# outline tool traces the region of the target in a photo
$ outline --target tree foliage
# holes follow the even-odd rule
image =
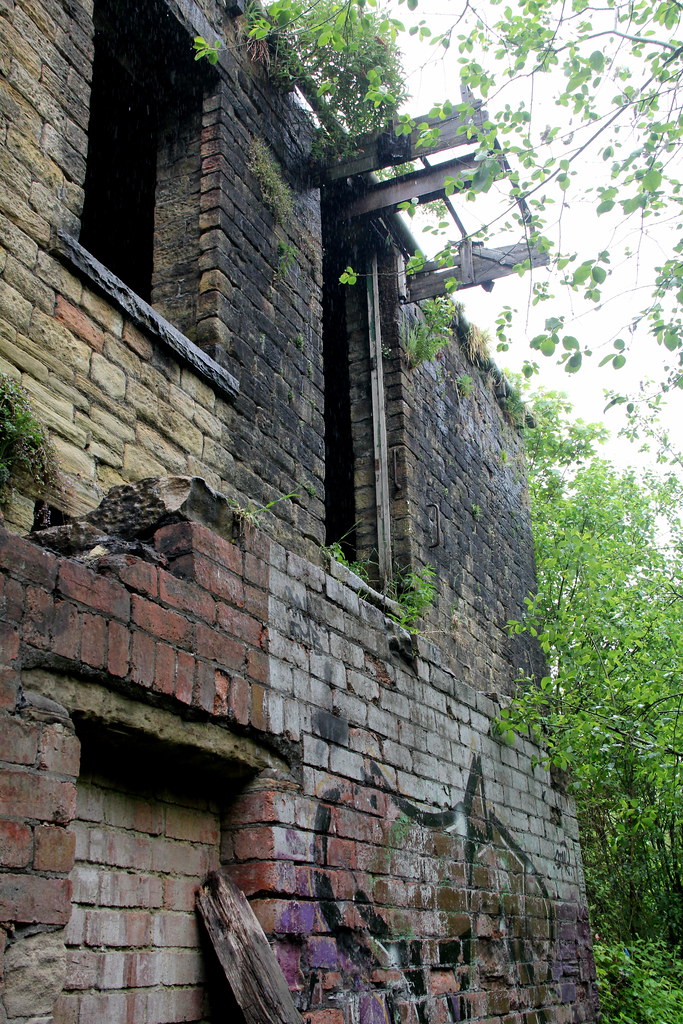
[[[501,728],[505,734],[528,727],[544,742],[549,762],[561,769],[569,768],[577,794],[589,895],[595,926],[602,934],[627,940],[637,935],[660,935],[683,945],[683,633],[680,624],[683,607],[683,530],[678,513],[683,506],[683,487],[673,475],[659,477],[618,470],[597,455],[606,438],[604,427],[568,420],[569,405],[563,397],[550,393],[537,397],[532,405],[537,427],[526,432],[539,587],[537,596],[529,599],[526,621],[511,624],[512,631],[529,631],[538,637],[549,666],[547,677],[530,681],[513,706],[502,713]]]
[[[324,133],[326,147],[339,152],[349,148],[358,136],[388,123],[405,97],[404,76],[396,38],[402,23],[371,10],[352,0],[276,0],[265,9],[252,7],[249,16],[249,37],[253,44],[262,41],[267,48],[252,52],[265,54],[273,79],[284,88],[300,87],[316,111]]]

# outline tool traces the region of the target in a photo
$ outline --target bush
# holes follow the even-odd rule
[[[43,427],[36,418],[29,401],[28,393],[17,381],[4,373],[0,373],[0,503],[6,501],[9,496],[13,480],[26,480],[32,490],[40,496],[46,496],[54,488],[58,477],[54,452]]]
[[[683,960],[660,940],[636,940],[627,947],[618,943],[595,943],[594,948],[603,1019],[603,1024],[683,1024]]]

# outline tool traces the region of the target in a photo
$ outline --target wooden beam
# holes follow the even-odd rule
[[[242,1012],[246,1024],[303,1024],[303,1020],[295,1006],[284,976],[273,951],[243,892],[223,874],[214,871],[197,894],[197,905],[212,944],[231,990]],[[228,1021],[225,1014],[221,1019]]]
[[[481,285],[513,273],[515,266],[530,258],[532,268],[548,265],[549,259],[548,254],[529,249],[525,242],[515,245],[492,249],[473,244],[471,248],[471,262],[467,251],[458,253],[452,267],[442,268],[432,263],[426,264],[424,270],[408,277],[408,296],[410,301],[414,302],[444,294],[447,281],[454,279],[458,280],[458,290]]]
[[[422,204],[445,196],[445,179],[474,171],[478,167],[473,154],[466,157],[458,158],[389,180],[371,185],[365,193],[351,202],[344,212],[348,218],[364,215],[380,209],[384,210],[398,205],[399,203],[416,199]]]
[[[390,500],[388,478],[388,457],[386,423],[385,394],[383,376],[383,362],[377,253],[370,260],[367,276],[368,332],[371,378],[371,391],[375,477],[377,543],[379,576],[385,593],[392,576]]]
[[[423,156],[469,144],[476,135],[476,131],[487,118],[487,111],[475,105],[474,115],[465,119],[458,113],[444,119],[426,117],[414,119],[417,125],[425,125],[427,129],[438,128],[440,133],[430,144],[417,146],[423,131],[417,127],[411,135],[398,136],[391,130],[375,133],[358,142],[358,152],[354,155],[336,163],[328,165],[322,172],[322,180],[328,182],[403,163]]]

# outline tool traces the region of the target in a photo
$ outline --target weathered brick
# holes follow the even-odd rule
[[[195,650],[198,657],[205,658],[210,660],[229,670],[239,670],[243,667],[245,660],[245,648],[243,643],[224,635],[216,628],[211,628],[198,623],[196,627]]]
[[[48,778],[45,774],[32,771],[20,771],[6,770],[0,776],[0,814],[6,817],[34,819],[68,825],[74,817],[76,803],[75,784]]]
[[[20,868],[25,867],[30,863],[33,849],[33,838],[31,828],[24,824],[16,821],[0,820],[0,866],[7,868]]]
[[[184,581],[163,570],[159,570],[159,596],[161,601],[190,614],[208,624],[213,624],[215,617],[215,603],[212,597],[196,585]]]
[[[0,527],[0,564],[5,570],[18,578],[49,590],[54,587],[57,573],[58,561],[56,556],[29,542],[8,533]]]
[[[65,560],[60,566],[58,584],[58,589],[63,595],[81,603],[89,608],[106,613],[108,616],[127,621],[130,614],[130,597],[122,585],[99,575],[79,563]]]
[[[96,668],[104,668],[107,664],[107,652],[108,634],[107,621],[104,616],[84,614],[82,617],[80,658],[86,664]]]
[[[148,688],[153,685],[155,677],[155,643],[153,638],[136,629],[132,634],[130,661],[130,674],[132,679],[143,686]]]
[[[20,923],[35,923],[65,925],[68,920],[71,912],[71,884],[68,878],[44,878],[38,875],[18,874],[0,874],[0,919]]]
[[[73,866],[75,846],[75,835],[63,828],[38,825],[35,829],[35,843],[34,868],[39,871],[66,873],[70,872]]]
[[[108,658],[107,667],[109,674],[118,677],[123,677],[127,675],[129,667],[129,654],[130,632],[127,626],[111,620],[108,625]]]
[[[191,623],[183,616],[174,611],[162,607],[137,595],[132,595],[131,616],[132,622],[154,636],[185,648],[191,648],[193,636],[193,628]]]

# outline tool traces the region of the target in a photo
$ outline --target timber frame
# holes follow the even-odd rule
[[[321,184],[333,185],[345,181],[352,187],[341,207],[341,215],[349,221],[364,217],[379,220],[395,240],[406,257],[411,256],[416,248],[398,215],[400,205],[407,202],[426,204],[438,199],[443,200],[461,235],[456,254],[448,267],[431,261],[407,278],[407,300],[414,302],[444,294],[454,286],[449,282],[456,281],[458,289],[480,286],[490,292],[495,280],[513,274],[523,263],[532,268],[548,265],[548,255],[526,241],[490,248],[471,239],[455,208],[452,197],[454,179],[457,187],[468,188],[479,163],[475,151],[451,157],[438,164],[432,164],[426,159],[430,154],[445,153],[474,144],[488,117],[481,100],[475,99],[465,86],[461,91],[463,102],[469,104],[472,113],[466,117],[459,111],[446,118],[427,117],[415,119],[416,128],[409,134],[397,134],[392,130],[377,132],[360,141],[357,152],[353,156],[329,164],[321,174]],[[423,168],[380,182],[373,172],[419,159]],[[532,218],[524,197],[514,197],[522,223],[527,226]],[[503,172],[510,172],[510,167],[502,149],[496,144],[498,162]]]

